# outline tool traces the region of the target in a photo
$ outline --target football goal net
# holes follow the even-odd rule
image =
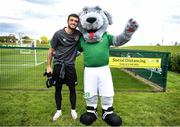
[[[32,39],[20,39],[19,42],[18,46],[19,45],[21,47],[36,47],[36,40]],[[31,52],[32,51],[28,48],[24,48],[26,49],[21,49],[20,52],[22,54],[30,54]]]
[[[31,64],[27,64],[28,67],[28,65],[30,66],[39,65],[43,63],[45,61],[42,61],[39,59],[37,53],[38,55],[36,40],[34,39],[20,39],[19,42],[18,47],[21,47],[17,50],[19,50],[21,55],[25,57],[29,58],[29,63]],[[32,62],[33,60],[33,64]]]

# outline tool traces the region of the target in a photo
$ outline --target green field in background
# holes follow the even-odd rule
[[[35,50],[31,50],[27,49],[23,52],[28,52],[26,53],[21,53],[21,49],[1,49],[0,53],[2,57],[1,56],[0,70],[1,68],[0,75],[0,79],[1,83],[0,85],[0,89],[11,89],[15,88],[18,89],[42,89],[42,88],[46,89],[45,83],[46,77],[42,77],[46,67],[47,54],[47,50],[37,50],[36,53],[37,63],[35,63]],[[121,70],[116,68],[111,69],[114,85],[115,90],[152,90],[153,88],[130,76],[126,73]],[[76,64],[78,79],[78,84],[77,89],[79,90],[83,90],[83,64],[82,55],[78,57],[77,58]]]
[[[27,56],[28,55],[21,56],[19,51],[9,51],[2,49],[0,51],[0,62],[1,60],[0,69],[0,126],[84,126],[79,122],[80,115],[86,111],[85,107],[86,107],[85,101],[83,97],[83,68],[82,55],[77,58],[76,65],[78,78],[77,95],[77,107],[78,119],[73,121],[70,115],[70,110],[69,93],[68,88],[64,86],[62,94],[63,98],[62,103],[62,117],[57,120],[56,122],[52,122],[52,118],[56,110],[55,102],[54,97],[54,87],[47,89],[45,85],[46,78],[42,76],[46,65],[47,51],[41,51],[37,57],[38,61],[42,61],[44,63],[37,65],[34,64],[34,54]],[[167,87],[167,92],[146,92],[153,89],[153,88],[132,77],[126,73],[119,69],[111,69],[115,91],[114,104],[115,112],[122,117],[123,122],[123,126],[180,126],[180,74],[168,72]],[[91,126],[107,126],[107,124],[102,120],[101,113],[100,99],[99,98],[98,113],[98,120]],[[142,92],[133,92],[139,90]],[[29,65],[22,65],[26,63]],[[13,90],[15,89],[21,89],[19,90]],[[12,61],[9,60],[11,57]],[[14,56],[9,55],[13,54]],[[34,90],[27,90],[32,89]]]
[[[118,47],[121,49],[125,49],[140,50],[155,51],[164,52],[176,53],[180,53],[180,46],[129,46],[125,47]]]

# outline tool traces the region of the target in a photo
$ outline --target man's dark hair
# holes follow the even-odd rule
[[[77,14],[73,13],[68,16],[68,21],[70,17],[74,17],[78,19],[79,22],[79,16]]]

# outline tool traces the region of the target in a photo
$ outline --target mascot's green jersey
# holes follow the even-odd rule
[[[85,67],[99,67],[103,66],[108,65],[109,61],[109,49],[110,45],[112,45],[113,36],[108,34],[105,32],[102,37],[101,41],[96,42],[92,43],[85,42],[84,38],[82,36],[80,39],[80,44],[84,54],[83,53],[84,57],[84,63]]]

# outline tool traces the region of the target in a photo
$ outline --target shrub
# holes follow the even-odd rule
[[[177,72],[180,73],[180,53],[175,53],[174,55],[173,53],[169,59],[169,65],[168,70],[171,71]]]

